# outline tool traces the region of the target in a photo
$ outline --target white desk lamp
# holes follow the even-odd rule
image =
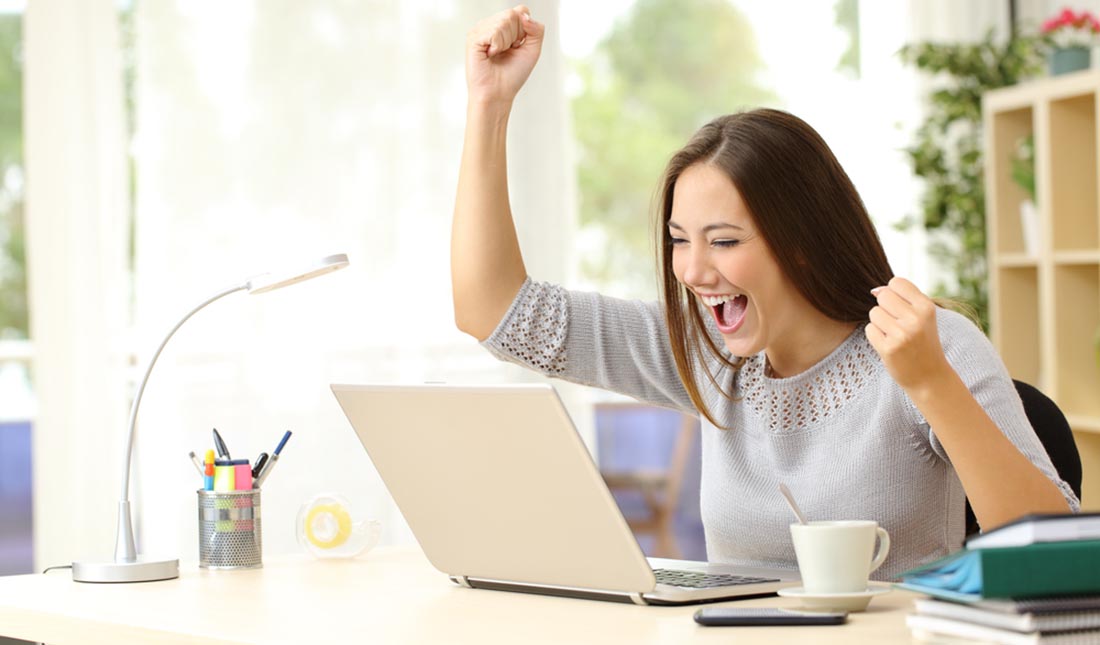
[[[287,286],[346,267],[349,263],[346,254],[337,254],[323,258],[318,262],[301,270],[281,275],[263,274],[238,285],[227,288],[206,299],[183,316],[168,333],[154,354],[147,367],[133,402],[130,414],[126,444],[125,463],[119,506],[114,562],[73,562],[72,571],[74,582],[139,582],[171,579],[179,576],[179,559],[163,560],[146,560],[138,557],[135,545],[128,494],[131,461],[136,419],[142,396],[154,364],[170,338],[192,315],[213,302],[229,294],[244,290],[252,294],[263,293]]]

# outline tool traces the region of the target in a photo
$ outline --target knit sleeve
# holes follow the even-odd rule
[[[1070,487],[1057,473],[1046,451],[1029,422],[1014,384],[1003,363],[992,344],[972,322],[960,314],[940,308],[937,313],[938,330],[943,348],[948,361],[995,424],[1015,446],[1053,482],[1057,485],[1074,512],[1080,511],[1080,502]],[[918,409],[910,400],[909,407],[931,450],[939,457],[950,464],[950,459],[935,433]]]
[[[528,277],[494,333],[481,344],[498,358],[533,370],[544,375],[617,392],[654,405],[694,412],[694,407],[678,375],[659,303],[616,299],[593,293],[570,291],[556,285],[533,281]]]

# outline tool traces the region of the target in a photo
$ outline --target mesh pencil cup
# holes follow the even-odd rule
[[[199,567],[212,569],[241,569],[262,567],[261,489],[222,492],[198,490]]]

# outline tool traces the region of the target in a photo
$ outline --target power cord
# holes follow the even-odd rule
[[[61,569],[72,569],[72,564],[68,565],[61,565],[48,567],[41,573],[45,574],[52,570]]]

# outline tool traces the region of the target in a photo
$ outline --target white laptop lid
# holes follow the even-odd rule
[[[656,583],[651,569],[552,386],[548,385],[468,386],[427,385],[409,386],[332,384],[332,390],[430,562],[445,574],[497,580],[629,592],[649,592]]]

